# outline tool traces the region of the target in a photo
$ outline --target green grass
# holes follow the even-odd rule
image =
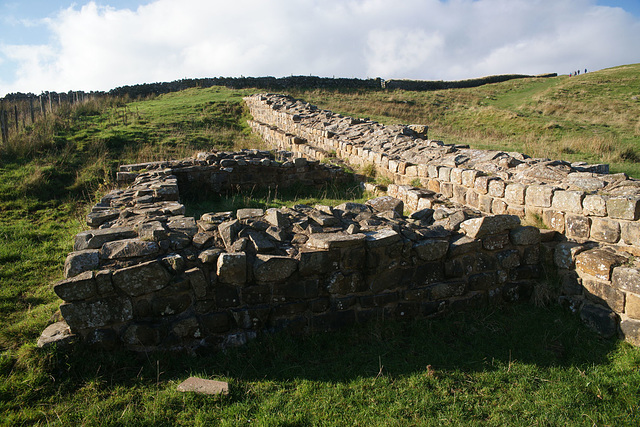
[[[69,349],[36,349],[35,340],[52,320],[60,302],[50,285],[61,278],[64,258],[71,249],[72,236],[83,228],[83,215],[99,195],[111,187],[118,164],[181,157],[209,148],[235,149],[258,143],[249,133],[240,97],[252,91],[198,88],[133,102],[121,99],[103,99],[69,109],[34,125],[0,149],[0,408],[0,425],[474,425],[638,425],[640,391],[640,352],[624,342],[601,339],[583,326],[577,317],[558,308],[539,308],[523,305],[406,323],[387,320],[328,334],[297,337],[264,335],[244,347],[214,354],[134,354],[121,351],[105,352],[82,345]],[[626,124],[626,113],[605,112],[603,108],[636,110],[626,102],[628,93],[637,93],[637,66],[586,75],[595,86],[572,98],[571,112],[551,113],[570,95],[561,91],[579,90],[582,77],[515,81],[475,89],[428,93],[386,92],[358,93],[304,92],[311,96],[344,106],[346,114],[377,117],[380,121],[426,123],[447,142],[469,141],[477,131],[477,145],[506,142],[505,147],[523,146],[522,139],[552,119],[561,126],[550,131],[574,132],[575,123],[591,121],[587,129],[600,129],[628,140],[631,147],[638,141]],[[367,196],[350,186],[328,186],[316,194],[302,190],[258,192],[188,202],[189,215],[248,206],[267,207],[293,203],[336,204],[346,199],[363,200]],[[176,384],[192,375],[231,382],[231,395],[220,398],[177,393]],[[609,127],[583,115],[600,107]],[[539,101],[551,104],[542,117],[536,117]],[[600,104],[604,92],[612,102]],[[372,108],[371,98],[382,107]]]

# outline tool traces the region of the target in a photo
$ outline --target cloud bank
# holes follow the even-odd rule
[[[377,0],[238,0],[232,1],[188,0],[157,0],[132,10],[104,7],[91,2],[79,7],[71,7],[44,21],[51,38],[39,45],[0,45],[0,61],[16,66],[16,75],[2,77],[0,93],[81,90],[107,90],[121,85],[202,77],[231,76],[267,76],[310,75],[365,78],[370,77],[451,80],[510,73],[535,74],[549,72],[568,73],[578,69],[597,69],[638,61],[637,48],[640,44],[640,20],[618,8],[597,6],[593,0],[403,0],[392,2]]]

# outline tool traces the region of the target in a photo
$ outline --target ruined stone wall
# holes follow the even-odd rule
[[[430,194],[431,206],[405,218],[403,201],[385,195],[363,204],[345,203],[336,207],[299,205],[277,209],[241,209],[234,212],[214,212],[203,214],[199,219],[187,217],[180,199],[181,188],[204,183],[214,191],[257,182],[267,185],[304,181],[314,184],[343,176],[335,168],[299,158],[278,162],[263,152],[201,153],[196,159],[122,166],[118,178],[129,187],[109,193],[88,213],[87,222],[92,228],[75,235],[74,250],[65,261],[65,279],[55,284],[53,289],[64,302],[60,308],[64,321],[45,331],[42,342],[50,335],[62,333],[106,348],[121,346],[136,350],[179,349],[207,346],[216,348],[239,345],[262,332],[281,331],[300,333],[331,330],[358,322],[386,318],[409,319],[494,304],[529,300],[540,273],[540,243],[543,237],[537,228],[521,226],[517,216],[480,217],[476,211],[444,203],[435,193]],[[258,178],[279,176],[278,181]]]
[[[522,154],[471,149],[467,146],[446,144],[428,139],[426,126],[412,125],[385,126],[372,121],[342,116],[283,95],[257,95],[245,98],[253,118],[249,125],[271,145],[313,159],[338,158],[356,167],[367,166],[374,168],[378,176],[388,177],[394,184],[389,187],[389,194],[404,201],[408,209],[417,210],[430,206],[429,195],[436,191],[448,200],[479,211],[486,215],[515,215],[521,218],[538,219],[548,228],[559,233],[556,242],[550,242],[549,258],[557,267],[563,283],[563,302],[580,313],[587,322],[606,335],[620,332],[630,341],[640,345],[640,318],[637,307],[640,290],[638,267],[634,257],[640,255],[640,181],[628,178],[625,174],[609,174],[606,164],[591,165],[581,162],[571,163],[546,159],[534,159]]]

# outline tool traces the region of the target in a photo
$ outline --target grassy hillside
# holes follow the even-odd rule
[[[448,143],[464,143],[476,148],[523,152],[531,156],[609,164],[613,172],[625,172],[640,179],[640,64],[633,64],[572,77],[566,76],[547,78],[520,79],[468,89],[442,90],[430,92],[411,92],[398,90],[387,92],[294,91],[290,94],[322,107],[345,114],[367,117],[385,124],[406,123],[417,123],[430,125],[430,138],[443,140]]]
[[[83,228],[83,215],[98,196],[111,187],[118,164],[184,156],[208,148],[236,149],[261,143],[248,132],[241,97],[250,92],[211,88],[188,90],[133,102],[119,98],[104,98],[62,109],[27,128],[0,149],[0,418],[0,425],[359,425],[456,424],[523,425],[637,425],[640,382],[640,351],[624,343],[598,338],[573,315],[555,307],[517,306],[501,312],[489,311],[412,323],[384,322],[337,333],[296,339],[284,336],[263,337],[245,347],[218,354],[185,355],[104,353],[79,345],[71,350],[35,348],[35,341],[44,327],[54,320],[59,302],[50,285],[61,277],[64,258],[71,249],[72,236]],[[314,91],[295,94],[326,107],[387,122],[429,123],[434,137],[487,146],[501,142],[527,151],[533,142],[523,142],[522,135],[555,135],[564,142],[585,138],[589,133],[636,150],[639,127],[627,123],[635,105],[628,94],[639,93],[636,66],[578,77],[514,81],[473,89],[418,93],[400,92],[343,93]],[[221,399],[176,393],[176,385],[191,375],[230,381],[232,395]],[[243,195],[229,202],[268,204],[287,201],[249,199]],[[594,84],[609,78],[607,85]]]

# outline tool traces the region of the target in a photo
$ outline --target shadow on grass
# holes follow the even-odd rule
[[[558,308],[537,308],[527,304],[471,313],[459,313],[436,319],[424,319],[407,322],[391,321],[376,321],[338,331],[295,337],[282,333],[262,336],[242,347],[215,352],[202,352],[196,356],[171,353],[136,354],[122,351],[102,352],[79,345],[69,353],[56,350],[52,376],[61,378],[67,385],[62,392],[73,392],[76,384],[94,380],[123,385],[138,383],[142,379],[154,385],[158,379],[181,381],[190,375],[224,377],[234,381],[287,381],[299,379],[328,382],[347,382],[360,378],[374,378],[380,375],[405,376],[422,371],[488,372],[503,368],[516,361],[544,368],[555,366],[581,369],[606,362],[617,344],[615,340],[604,340],[583,325],[577,317]]]

